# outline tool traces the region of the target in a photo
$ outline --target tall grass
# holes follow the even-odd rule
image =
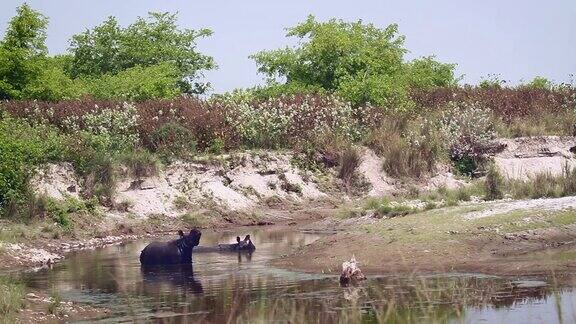
[[[529,198],[533,199],[540,198],[553,198],[576,195],[576,168],[571,168],[567,165],[566,165],[561,175],[554,175],[550,173],[542,173],[534,175],[527,180],[509,180],[506,185],[507,188],[511,196],[518,199],[523,198]]]
[[[486,199],[490,200],[503,198],[506,195],[515,199],[521,199],[528,198],[532,199],[541,198],[555,198],[576,195],[576,168],[572,168],[566,164],[561,174],[555,175],[549,172],[545,172],[533,175],[526,180],[512,179],[505,179],[498,173],[497,169],[493,164],[489,169],[485,181]]]
[[[504,180],[503,176],[500,174],[495,164],[493,162],[489,167],[486,175],[485,184],[486,198],[490,200],[500,199],[504,197],[504,189],[503,191]]]
[[[12,279],[4,277],[0,277],[0,322],[5,323],[13,323],[17,313],[24,305],[24,298],[25,290],[23,285],[16,282]]]
[[[409,120],[410,116],[391,117],[383,118],[378,128],[373,129],[369,134],[365,143],[383,157],[383,170],[388,174],[394,177],[401,177],[422,178],[433,173],[438,162],[446,155],[441,137],[437,130],[422,122],[422,120]]]
[[[350,147],[342,153],[339,165],[338,176],[343,182],[346,188],[349,189],[354,185],[354,182],[358,181],[358,177],[357,168],[359,167],[361,160],[360,155],[357,148]]]

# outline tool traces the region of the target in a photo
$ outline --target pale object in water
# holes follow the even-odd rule
[[[366,279],[366,278],[361,271],[358,266],[358,262],[356,260],[354,256],[353,256],[350,261],[346,261],[342,263],[342,272],[340,278],[340,283],[343,285],[347,285],[350,283],[354,283],[358,281]]]

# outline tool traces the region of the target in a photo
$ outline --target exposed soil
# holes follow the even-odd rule
[[[571,168],[576,167],[576,161],[572,152],[576,145],[576,141],[575,137],[542,136],[536,137],[527,137],[511,139],[503,139],[499,140],[504,149],[494,156],[494,160],[501,173],[507,178],[514,179],[526,180],[535,175],[541,173],[549,173],[553,175],[560,175],[566,167]]]
[[[507,275],[525,275],[551,272],[576,272],[576,253],[571,253],[576,246],[576,213],[569,209],[561,211],[562,207],[570,207],[575,198],[569,199],[541,199],[538,205],[525,205],[523,201],[488,203],[436,210],[390,219],[377,219],[367,216],[343,220],[325,220],[305,226],[304,229],[319,231],[326,229],[338,231],[288,255],[274,261],[275,266],[310,272],[324,272],[340,273],[342,262],[356,256],[364,273],[375,273],[468,272]],[[537,207],[551,207],[547,211]],[[564,200],[571,202],[563,205]]]
[[[103,317],[108,311],[107,309],[94,307],[89,305],[58,300],[41,292],[31,292],[26,295],[23,309],[18,313],[18,323],[58,323],[79,320],[89,320]]]
[[[292,166],[290,154],[264,153],[217,157],[214,161],[180,162],[169,166],[156,175],[137,179],[126,177],[118,182],[113,203],[126,205],[126,210],[106,209],[98,220],[91,215],[74,215],[74,231],[63,235],[47,232],[40,223],[36,234],[26,234],[0,244],[0,270],[37,267],[49,267],[71,251],[96,248],[146,236],[164,235],[185,228],[195,227],[221,229],[249,225],[285,224],[303,230],[334,233],[275,261],[273,265],[301,271],[340,273],[342,262],[355,256],[364,273],[478,272],[503,275],[534,274],[549,272],[576,272],[576,214],[561,214],[576,207],[576,197],[479,203],[453,208],[447,208],[391,219],[378,219],[370,215],[342,220],[333,217],[342,203],[351,199],[346,192],[332,192],[330,185],[324,186],[325,177],[330,182],[334,175],[319,176]],[[576,167],[572,149],[576,143],[576,138],[538,137],[502,141],[504,149],[493,157],[500,170],[507,178],[526,179],[539,172],[561,173],[565,166]],[[100,316],[105,310],[63,302],[52,315],[47,306],[54,301],[33,291],[26,299],[26,308],[20,314],[20,322],[65,321]],[[70,198],[81,199],[82,183],[75,175],[71,165],[46,165],[31,182],[37,193],[58,200]],[[368,149],[363,149],[359,173],[370,186],[365,195],[378,196],[404,190],[402,182],[389,177],[381,170],[382,160]],[[442,187],[454,188],[465,185],[465,181],[456,178],[445,168],[440,173],[418,185],[426,191]],[[10,228],[19,224],[2,221],[0,228]],[[28,232],[36,225],[30,224],[24,228]]]
[[[503,238],[477,237],[456,238],[445,242],[431,243],[415,243],[408,245],[393,244],[389,239],[372,234],[360,233],[339,233],[319,240],[300,250],[272,262],[276,266],[308,272],[340,273],[342,262],[354,255],[360,263],[360,267],[364,273],[373,274],[469,272],[504,275],[527,275],[553,272],[576,272],[576,256],[570,260],[549,260],[545,262],[533,252],[538,252],[542,255],[551,255],[565,251],[572,251],[575,247],[576,227],[560,231],[556,229],[543,231],[528,239],[521,238],[524,233],[518,233],[519,240],[510,240]],[[560,249],[552,251],[555,247]]]

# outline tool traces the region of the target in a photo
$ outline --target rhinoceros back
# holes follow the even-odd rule
[[[147,246],[143,249],[140,255],[140,261],[142,265],[150,265],[171,264],[175,264],[182,263],[180,252],[176,245],[163,242],[152,242]]]

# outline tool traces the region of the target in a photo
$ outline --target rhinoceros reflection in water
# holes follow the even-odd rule
[[[173,265],[142,265],[141,270],[143,280],[144,290],[154,292],[161,291],[162,285],[167,284],[178,289],[183,289],[183,291],[188,291],[196,294],[203,293],[203,288],[201,282],[195,279],[192,264],[175,264]]]

